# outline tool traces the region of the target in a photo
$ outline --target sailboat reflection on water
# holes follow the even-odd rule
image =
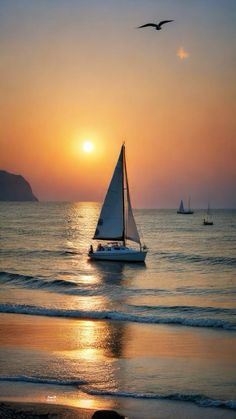
[[[98,221],[96,230],[93,239],[101,241],[108,241],[104,246],[100,242],[95,252],[91,245],[88,255],[92,260],[98,260],[136,262],[144,262],[147,254],[147,248],[141,244],[140,238],[133,214],[130,197],[125,156],[125,146],[123,143],[120,153],[111,181],[104,201]],[[139,244],[139,249],[132,248],[127,245],[127,240],[129,240]]]

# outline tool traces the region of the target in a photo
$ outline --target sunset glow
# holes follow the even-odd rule
[[[41,200],[99,201],[103,198],[122,144],[125,138],[130,185],[134,207],[176,207],[181,197],[191,195],[193,207],[205,207],[209,198],[214,207],[232,207],[236,205],[235,188],[235,157],[236,151],[235,128],[235,52],[236,28],[232,17],[236,11],[236,2],[229,0],[228,7],[221,0],[211,0],[207,2],[183,1],[153,2],[106,2],[102,0],[94,3],[78,1],[58,2],[41,2],[24,0],[21,7],[14,1],[5,2],[0,16],[1,68],[0,104],[1,108],[0,169],[23,175],[30,183],[36,196]],[[162,31],[136,30],[137,26],[148,21],[154,15],[159,19],[174,18],[174,23],[165,26]],[[205,17],[199,21],[196,16]]]

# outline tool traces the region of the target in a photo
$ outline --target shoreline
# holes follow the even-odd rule
[[[1,344],[0,359],[4,367],[0,375],[5,380],[0,381],[0,417],[4,419],[53,418],[73,418],[91,419],[94,412],[98,410],[114,410],[133,419],[195,419],[200,417],[204,419],[230,419],[235,417],[235,410],[218,407],[214,408],[214,398],[211,405],[207,400],[207,407],[185,397],[189,393],[186,389],[189,378],[189,368],[191,364],[192,376],[209,374],[221,365],[221,370],[226,372],[229,380],[233,380],[235,359],[234,350],[236,339],[235,332],[224,331],[224,340],[221,331],[213,329],[210,334],[208,329],[181,327],[174,325],[162,325],[126,323],[124,328],[122,322],[111,320],[90,320],[67,318],[56,318],[10,313],[0,313]],[[160,373],[167,378],[172,372],[169,367],[171,361],[173,372],[182,376],[183,390],[174,384],[171,394],[179,393],[179,399],[153,399],[137,398],[149,377],[155,373],[157,377]],[[98,365],[99,377],[98,383],[106,382],[107,394],[89,394],[83,391],[83,382],[94,383],[94,365]],[[142,383],[132,398],[128,396],[132,389],[132,376],[136,364],[141,370]],[[112,395],[112,379],[119,381],[115,366],[121,367],[124,391],[121,389],[118,395]],[[197,388],[193,395],[202,394],[204,399],[208,399],[208,392]],[[162,394],[169,394],[168,388],[162,388],[161,383],[156,385],[156,394],[161,387]],[[230,401],[232,397],[224,395],[222,390],[221,398],[216,394],[215,399]],[[63,361],[67,370],[58,371],[57,365]],[[127,361],[134,359],[135,365],[127,371]],[[103,362],[112,369],[109,377]],[[156,361],[154,366],[148,361],[154,357]],[[143,357],[147,360],[143,369]],[[229,375],[229,366],[233,368]],[[125,391],[128,397],[123,397]],[[216,384],[221,385],[219,379]],[[191,385],[194,389],[195,382]]]
[[[154,412],[153,409],[149,410],[148,405],[140,407],[129,406],[124,406],[121,409],[117,407],[112,409],[113,412],[127,419],[139,419],[143,418],[156,419],[195,419],[200,417],[204,419],[231,419],[235,418],[235,412],[225,409],[219,409],[212,407],[203,407],[195,406],[191,403],[174,402],[171,403],[167,401],[159,401]],[[111,412],[110,408],[99,407],[90,409],[68,405],[54,404],[35,402],[4,400],[0,400],[0,415],[1,419],[92,419],[94,412],[105,410]],[[105,416],[112,418],[112,416]]]

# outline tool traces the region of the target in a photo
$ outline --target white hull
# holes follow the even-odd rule
[[[100,260],[113,261],[134,262],[144,262],[146,257],[147,251],[124,250],[124,251],[120,250],[118,251],[112,250],[113,251],[108,251],[104,250],[106,251],[96,251],[92,253],[89,253],[88,256],[93,260]]]

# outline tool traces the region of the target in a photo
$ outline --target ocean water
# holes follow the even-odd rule
[[[88,260],[87,253],[99,214],[100,205],[95,203],[0,203],[1,236],[0,275],[0,391],[1,398],[19,400],[24,399],[52,402],[92,408],[115,408],[125,412],[130,418],[187,417],[236,417],[236,244],[235,240],[236,224],[236,210],[214,210],[214,226],[202,226],[204,212],[200,210],[189,216],[177,215],[175,210],[135,210],[135,217],[149,251],[144,265],[112,262],[93,262]]]

